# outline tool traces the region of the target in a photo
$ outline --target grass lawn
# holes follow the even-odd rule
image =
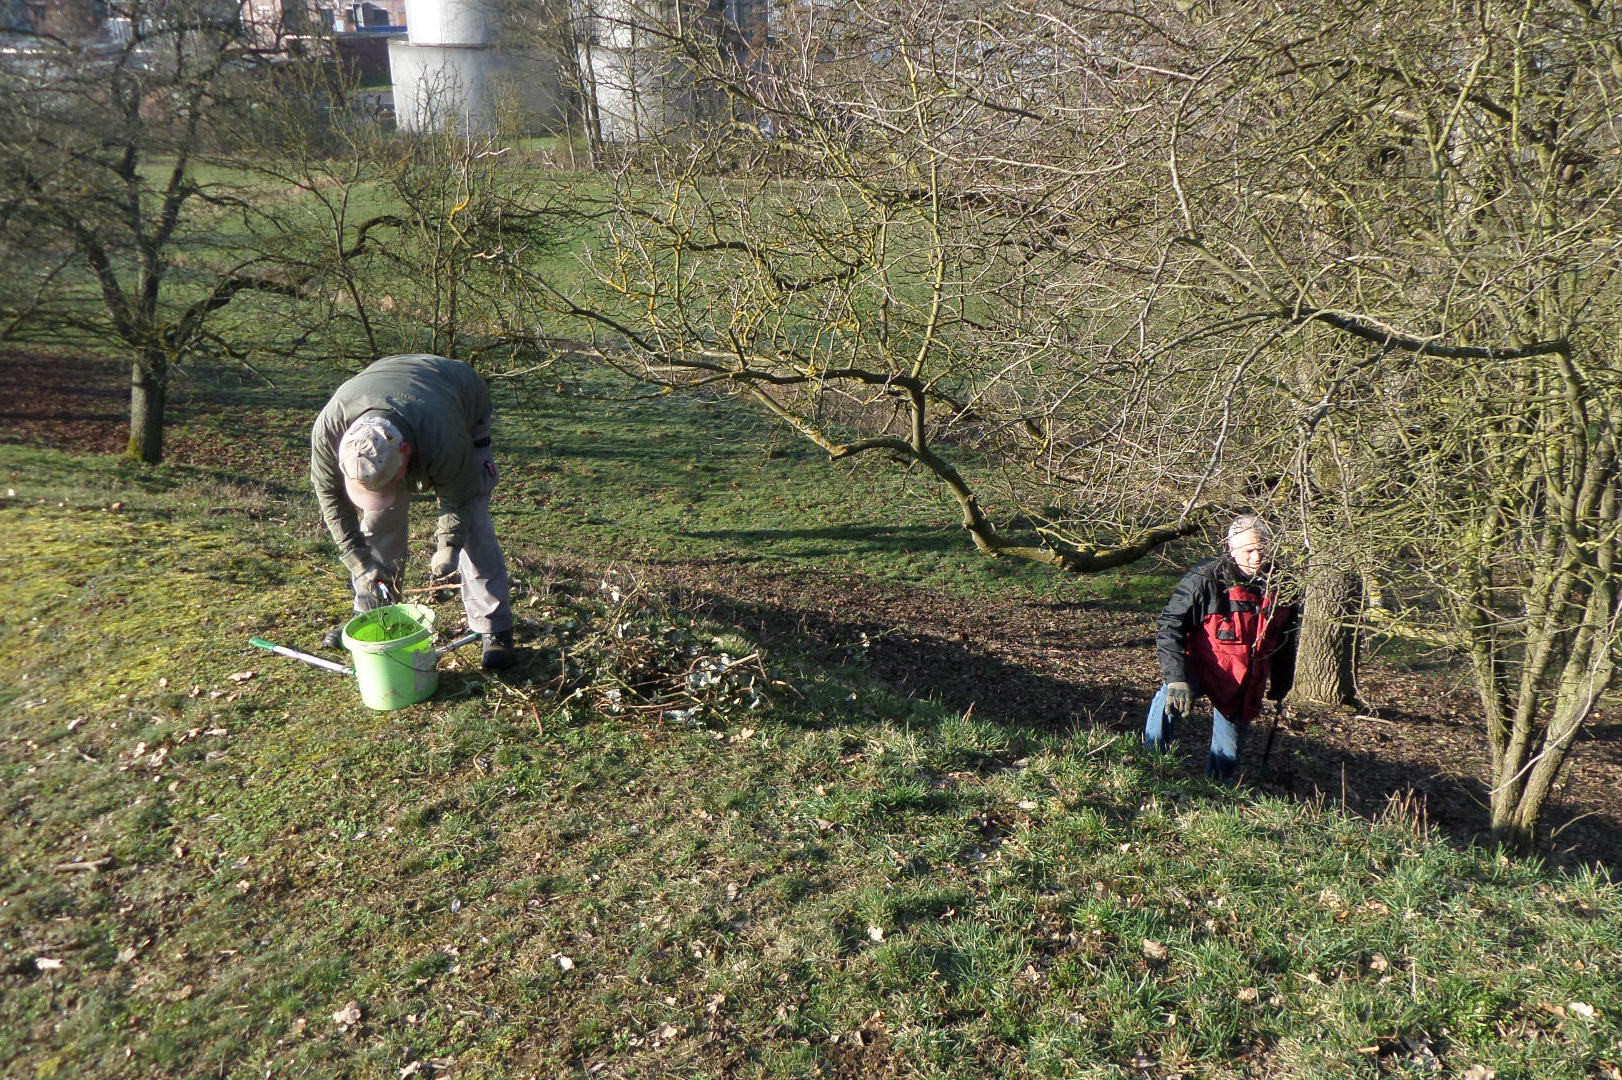
[[[36,446],[0,445],[0,512],[11,569],[0,638],[0,1078],[27,1077],[1466,1077],[1607,1078],[1622,1066],[1622,894],[1600,874],[1558,873],[1443,842],[1401,813],[1378,822],[1192,780],[1112,734],[1083,727],[1005,727],[881,687],[860,659],[768,651],[749,693],[687,681],[759,652],[759,642],[638,591],[623,566],[697,558],[908,582],[972,598],[1026,591],[1126,605],[1158,603],[1171,581],[1164,568],[1076,580],[974,556],[936,493],[908,478],[833,467],[733,408],[527,379],[495,379],[503,482],[496,523],[513,564],[527,662],[505,682],[478,673],[473,648],[446,661],[435,698],[395,713],[366,710],[349,680],[251,649],[250,635],[309,649],[341,610],[344,587],[303,478],[308,423],[340,372],[282,369],[274,380],[199,369],[180,391],[173,463],[150,471]],[[656,685],[668,707],[636,708]]]

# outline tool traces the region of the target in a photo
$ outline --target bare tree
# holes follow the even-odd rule
[[[733,105],[708,123],[694,115],[689,130],[702,135],[641,148],[633,169],[615,173],[608,241],[587,255],[598,289],[565,299],[564,309],[594,327],[603,357],[642,378],[675,386],[725,387],[761,406],[836,458],[886,454],[931,474],[959,508],[966,531],[980,550],[1082,572],[1122,564],[1198,527],[1211,506],[1252,502],[1285,447],[1241,400],[1273,393],[1257,373],[1277,330],[1239,325],[1219,340],[1193,309],[1154,302],[1172,283],[1142,232],[1165,230],[1144,191],[1116,182],[1121,157],[1142,158],[1143,138],[1134,103],[1122,100],[1118,59],[1075,43],[1056,48],[1048,25],[1010,12],[984,17],[966,3],[911,7],[788,5],[776,13],[775,35],[747,51],[718,47],[713,35],[662,33],[702,87],[724,89]],[[769,171],[741,177],[731,170],[738,160],[770,161]]]
[[[1179,69],[1192,88],[1174,114],[1168,166],[1187,226],[1177,244],[1196,254],[1227,296],[1224,309],[1292,326],[1325,364],[1311,392],[1298,395],[1298,414],[1312,417],[1319,474],[1336,474],[1330,498],[1311,498],[1313,528],[1335,528],[1340,566],[1377,584],[1381,625],[1456,648],[1474,667],[1492,758],[1492,824],[1503,841],[1525,847],[1582,722],[1612,682],[1620,626],[1616,574],[1622,304],[1617,99],[1622,86],[1622,29],[1615,9],[1577,1],[1529,7],[1371,4],[1258,19],[1236,8],[1189,27]]]
[[[272,67],[289,74],[305,62],[288,50],[282,25],[244,23],[234,4],[208,0],[125,0],[106,6],[107,19],[22,32],[0,63],[0,111],[8,118],[0,135],[0,169],[6,193],[0,207],[0,243],[13,272],[0,298],[4,336],[13,340],[77,341],[111,346],[129,357],[131,376],[129,456],[148,462],[160,461],[170,373],[189,353],[214,346],[216,314],[246,292],[285,292],[287,285],[254,258],[233,258],[225,236],[232,213],[250,200],[229,175],[199,168],[201,159],[220,148],[224,130],[255,110],[288,107]]]
[[[699,35],[665,35],[697,78],[733,99],[727,126],[646,150],[644,172],[615,175],[608,240],[588,256],[598,287],[560,302],[594,329],[603,359],[668,386],[722,386],[753,400],[837,457],[880,452],[931,472],[958,505],[979,548],[1080,570],[1115,564],[1194,527],[1202,507],[1259,505],[1294,516],[1329,695],[1355,700],[1354,663],[1365,581],[1385,630],[1419,633],[1459,648],[1475,665],[1494,756],[1493,825],[1507,842],[1525,844],[1582,719],[1611,682],[1616,644],[1618,240],[1620,27],[1614,9],[1575,0],[1535,6],[1370,3],[1286,12],[1260,5],[1153,2],[1108,8],[1051,0],[1010,8],[937,0],[926,5],[783,5],[769,38],[745,64]],[[771,170],[737,175],[740,145]]]

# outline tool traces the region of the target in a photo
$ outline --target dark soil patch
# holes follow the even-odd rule
[[[872,672],[896,689],[1009,724],[1048,727],[1080,723],[1100,726],[1137,741],[1149,702],[1161,679],[1152,644],[1155,611],[1124,612],[1099,605],[985,597],[968,607],[960,596],[866,579],[727,564],[693,562],[647,567],[648,576],[680,600],[760,635],[764,644],[826,650],[832,658],[863,659]],[[1377,663],[1364,666],[1363,691],[1372,708],[1363,714],[1292,704],[1279,728],[1268,764],[1262,762],[1271,717],[1255,722],[1245,749],[1246,782],[1278,794],[1334,804],[1365,816],[1393,815],[1420,831],[1435,830],[1458,842],[1481,842],[1487,833],[1486,749],[1473,692],[1434,675],[1393,671]],[[1622,868],[1622,732],[1606,713],[1597,717],[1573,752],[1546,815],[1550,862],[1561,865],[1593,863]],[[1189,724],[1177,734],[1190,774],[1203,769],[1209,722]]]
[[[123,452],[128,440],[128,372],[118,363],[75,355],[37,354],[9,354],[0,367],[0,441],[44,446],[69,451],[110,454]]]
[[[853,577],[715,561],[693,561],[643,566],[647,578],[674,598],[758,635],[764,643],[862,663],[893,688],[1006,723],[1048,728],[1079,723],[1101,726],[1134,741],[1160,674],[1152,652],[1153,611],[1124,612],[1097,605],[985,598],[968,605],[958,595]],[[1395,813],[1418,829],[1435,829],[1460,842],[1477,842],[1485,836],[1487,761],[1478,708],[1468,687],[1431,673],[1399,671],[1375,661],[1363,671],[1364,693],[1373,708],[1363,715],[1296,706],[1281,725],[1267,767],[1261,761],[1269,720],[1258,721],[1247,744],[1245,768],[1251,784],[1295,797],[1329,802],[1367,816]],[[0,440],[85,452],[119,453],[126,442],[126,374],[118,364],[64,355],[0,355]],[[1608,712],[1597,716],[1572,754],[1546,816],[1552,863],[1622,865],[1622,726]],[[1195,722],[1178,734],[1190,773],[1201,769],[1208,729]],[[176,415],[175,441],[184,444],[184,418]]]
[[[705,560],[641,567],[649,582],[669,591],[673,601],[754,633],[768,649],[785,645],[839,662],[861,663],[896,691],[928,698],[997,722],[1045,728],[1083,722],[1137,741],[1161,673],[1152,646],[1156,611],[1119,611],[1100,605],[986,598],[967,606],[957,595],[867,579]],[[1365,817],[1392,816],[1419,832],[1434,832],[1459,843],[1487,842],[1486,747],[1471,689],[1422,673],[1403,673],[1372,662],[1362,674],[1369,713],[1290,705],[1266,765],[1262,760],[1272,717],[1255,721],[1244,752],[1246,782],[1274,793],[1337,806]],[[1550,862],[1562,867],[1595,862],[1616,870],[1622,862],[1622,729],[1600,716],[1568,761],[1546,815]],[[1193,722],[1177,733],[1187,773],[1203,770],[1208,723]]]

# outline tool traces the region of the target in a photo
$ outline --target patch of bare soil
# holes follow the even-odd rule
[[[123,451],[128,441],[128,373],[118,364],[71,355],[7,353],[0,362],[0,441],[44,446],[69,451],[112,454]]]
[[[894,689],[1005,723],[1044,728],[1082,723],[1100,726],[1135,740],[1160,677],[1152,648],[1154,611],[1031,600],[982,599],[968,606],[960,596],[860,578],[720,560],[665,563],[640,568],[675,600],[747,629],[768,646],[788,646],[843,662],[858,659]],[[1281,724],[1268,762],[1261,761],[1270,719],[1257,721],[1246,746],[1246,782],[1290,797],[1326,801],[1370,817],[1398,810],[1410,821],[1466,843],[1485,836],[1487,763],[1478,706],[1468,688],[1432,674],[1398,671],[1374,662],[1362,672],[1369,712],[1355,715],[1295,705]],[[116,365],[68,356],[0,354],[0,440],[87,452],[118,453],[126,441],[126,374]],[[1622,866],[1622,722],[1609,711],[1596,717],[1569,759],[1547,815],[1551,863]],[[1193,722],[1178,734],[1190,774],[1202,769],[1209,726]]]
[[[1155,611],[1117,609],[1097,604],[985,598],[967,606],[960,596],[873,580],[720,561],[651,565],[643,571],[677,601],[757,634],[767,647],[788,645],[839,660],[859,659],[894,689],[1009,724],[1046,728],[1081,723],[1103,727],[1135,742],[1160,675],[1153,648]],[[1327,802],[1368,817],[1389,814],[1458,842],[1482,842],[1487,832],[1487,755],[1477,705],[1470,689],[1433,675],[1393,671],[1375,662],[1363,671],[1363,692],[1371,707],[1362,714],[1292,704],[1280,726],[1266,764],[1262,762],[1272,718],[1255,721],[1245,746],[1244,781],[1263,790],[1305,800]],[[1569,759],[1546,817],[1551,864],[1622,866],[1622,727],[1608,713],[1597,718]],[[1209,734],[1209,721],[1187,723],[1177,736],[1189,775],[1202,771]]]

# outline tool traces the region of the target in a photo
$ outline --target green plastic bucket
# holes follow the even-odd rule
[[[394,710],[425,700],[434,693],[438,683],[437,656],[432,644],[433,610],[420,604],[401,604],[382,607],[359,614],[343,627],[342,642],[352,655],[355,674],[363,703],[374,710]]]

